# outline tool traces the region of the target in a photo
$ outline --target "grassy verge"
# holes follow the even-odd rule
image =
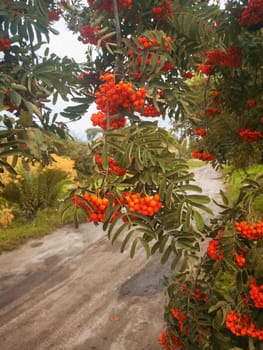
[[[204,161],[196,159],[190,159],[187,161],[189,168],[194,168],[204,166],[206,163]]]
[[[258,165],[246,170],[237,170],[233,171],[230,167],[226,166],[223,171],[223,174],[225,178],[226,182],[226,192],[229,199],[232,204],[237,198],[238,198],[241,186],[244,179],[248,176],[252,178],[260,174],[263,174],[263,165]]]
[[[16,248],[30,239],[35,239],[40,238],[53,232],[58,228],[71,222],[73,226],[73,212],[70,210],[62,222],[62,216],[60,211],[52,209],[47,209],[40,211],[32,222],[26,222],[22,218],[14,220],[12,224],[4,228],[0,226],[0,251],[8,251],[12,250]]]

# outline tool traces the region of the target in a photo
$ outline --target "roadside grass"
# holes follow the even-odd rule
[[[226,181],[225,189],[226,194],[231,204],[233,204],[237,199],[239,195],[242,184],[246,177],[253,179],[257,176],[261,174],[263,175],[263,165],[257,165],[245,170],[237,170],[233,171],[230,167],[226,166],[223,170],[223,174]],[[262,216],[263,200],[263,195],[259,195],[254,202],[253,209]]]
[[[0,226],[0,251],[10,251],[18,247],[30,239],[38,239],[52,233],[57,229],[67,224],[73,224],[74,208],[72,207],[67,211],[62,220],[62,214],[59,209],[49,208],[44,209],[38,212],[35,218],[30,222],[26,222],[25,217],[19,217],[14,220],[9,226],[5,227]],[[78,211],[79,221],[84,223],[85,216],[81,215],[81,211]]]
[[[204,161],[196,159],[190,159],[186,161],[188,162],[187,163],[190,169],[191,168],[201,167],[207,164]]]
[[[11,224],[6,227],[0,226],[0,251],[8,251],[12,250],[16,248],[30,239],[33,238],[35,239],[40,238],[51,233],[56,229],[60,227],[66,223],[62,223],[61,217],[61,213],[53,208],[51,209],[46,209],[39,211],[34,219],[30,222],[26,222],[25,218],[21,217],[16,218]]]

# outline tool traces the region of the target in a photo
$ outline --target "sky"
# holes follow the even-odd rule
[[[66,56],[74,59],[77,63],[85,62],[86,57],[85,53],[88,47],[78,40],[78,35],[74,35],[66,26],[62,19],[54,24],[54,28],[59,31],[59,35],[50,34],[50,41],[48,45],[50,51],[56,54],[61,58]],[[88,128],[93,127],[90,121],[90,116],[95,110],[95,106],[89,110],[79,121],[71,122],[67,119],[60,117],[60,121],[66,121],[69,128],[70,133],[74,138],[82,141],[86,141],[86,135],[85,130]],[[57,103],[54,107],[51,103],[49,106],[55,112],[59,113],[63,111],[66,107],[73,104],[62,100],[63,99],[58,99]]]

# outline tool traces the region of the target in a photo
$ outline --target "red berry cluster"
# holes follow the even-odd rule
[[[194,132],[195,135],[200,136],[202,137],[206,135],[206,129],[204,128],[200,128],[202,129],[195,129]]]
[[[193,150],[192,153],[193,158],[194,158],[205,161],[211,161],[217,158],[216,157],[216,156],[211,154],[210,152],[200,152],[196,150]]]
[[[254,304],[256,308],[263,308],[263,284],[259,285],[258,286],[255,278],[252,278],[250,281],[249,288],[250,286],[249,295]]]
[[[238,129],[238,132],[241,138],[245,141],[249,143],[258,142],[263,138],[263,133],[259,131],[253,131],[249,129]]]
[[[215,261],[219,261],[223,259],[223,251],[221,251],[219,250],[220,246],[220,236],[217,236],[215,239],[210,241],[207,248],[207,254],[211,259]],[[239,253],[235,252],[233,253],[233,257],[238,267],[242,268],[244,267],[246,263],[246,258],[245,260],[246,255],[245,251],[241,250],[240,249]]]
[[[99,27],[97,26],[93,27],[88,24],[84,25],[80,28],[81,37],[81,41],[85,44],[92,44],[96,45],[98,41],[98,33]]]
[[[130,211],[136,212],[146,216],[153,216],[162,206],[157,193],[153,196],[146,196],[142,197],[140,193],[136,193],[132,194],[127,192],[121,197],[116,197],[112,205],[121,204],[123,208],[128,207]],[[105,216],[106,211],[109,203],[109,198],[113,195],[109,194],[108,196],[101,198],[100,196],[86,193],[81,196],[73,196],[72,201],[76,209],[77,208],[81,207],[85,209],[89,217],[87,221],[90,222],[104,222]],[[111,220],[115,219],[121,212],[121,210],[117,210],[112,217]],[[91,207],[86,203],[88,202],[91,206]],[[136,216],[133,218],[136,219]],[[125,221],[125,217],[123,220]]]
[[[254,25],[263,24],[263,0],[250,0],[247,5],[243,12],[242,10],[241,16],[238,22],[241,26],[247,26],[249,27]]]
[[[171,308],[171,313],[176,321],[177,321],[175,325],[173,322],[174,327],[176,327],[176,330],[180,335],[188,337],[191,332],[191,325],[196,324],[196,320],[188,316],[185,312],[175,308]],[[208,296],[200,289],[195,287],[195,281],[191,280],[186,280],[184,284],[180,287],[179,292],[185,298],[189,299],[194,302],[201,303],[201,302],[206,303],[208,300]],[[211,328],[202,326],[201,325],[197,325],[198,330],[200,330],[198,336],[195,340],[196,343],[202,343],[209,336],[208,333],[211,332]],[[180,345],[180,341],[183,345],[183,341],[179,338],[176,339]]]
[[[192,72],[188,71],[181,74],[183,75],[180,75],[184,78],[188,79],[192,79],[194,76],[194,74]]]
[[[62,13],[62,10],[60,9],[53,9],[48,12],[48,17],[49,21],[59,21],[60,17]]]
[[[187,293],[189,294],[189,290],[191,292],[191,296],[190,294],[191,299],[196,301],[199,302],[207,302],[208,298],[208,296],[202,291],[198,288],[194,288],[195,282],[196,281],[191,280],[187,280],[186,283],[181,286],[180,289],[181,294],[184,295]]]
[[[110,118],[112,116],[118,115],[120,113],[124,113],[124,109],[129,112],[134,111],[140,112],[144,105],[144,101],[146,96],[146,88],[141,88],[135,91],[131,83],[126,83],[122,81],[116,84],[114,74],[108,73],[101,76],[100,79],[104,83],[99,86],[99,91],[95,93],[96,99],[97,108],[100,112],[95,113],[91,116],[91,120],[94,126],[99,126],[104,129],[107,129],[107,117],[109,117],[109,128],[117,129],[122,127],[126,125],[126,120],[125,116]]]
[[[78,197],[74,196],[72,200],[76,208],[80,207],[80,206],[85,209],[89,216],[90,217],[86,220],[89,222],[104,222],[105,213],[108,206],[108,198],[101,198],[98,196],[91,194],[86,193],[81,196],[86,200],[86,201],[90,203],[93,208],[93,211],[84,200],[82,200]]]
[[[161,1],[159,5],[157,7],[153,7],[152,10],[153,19],[162,23],[164,23],[167,19],[168,18],[172,16],[172,3],[169,1]]]
[[[99,11],[105,11],[109,13],[113,13],[113,5],[111,0],[95,1],[97,0],[88,0],[88,2],[89,6]],[[117,0],[118,8],[120,10],[126,9],[126,10],[131,8],[132,2],[132,0]]]
[[[233,310],[232,310],[227,314],[226,319],[226,327],[235,335],[239,337],[240,336],[246,336],[257,339],[261,341],[263,340],[263,329],[261,329],[257,328],[256,323],[251,320],[247,314],[243,315]]]
[[[111,119],[110,118],[109,123],[107,121],[107,114],[104,113],[100,111],[99,112],[92,114],[91,119],[93,126],[98,126],[103,129],[105,130],[108,128],[108,123],[109,125],[110,128],[114,129],[118,129],[124,127],[126,124],[126,118],[124,117],[120,117],[115,119]]]
[[[216,89],[213,93],[212,98],[212,104],[214,105],[218,105],[222,103],[221,94],[221,92],[217,90]]]
[[[140,113],[142,116],[149,117],[157,117],[161,116],[161,112],[156,109],[153,104],[153,101],[151,100],[146,100],[143,109]]]
[[[220,91],[216,90],[213,92],[213,97],[216,98],[220,97],[221,93]]]
[[[188,316],[187,315],[182,313],[177,309],[172,308],[171,311],[171,312],[173,316],[178,322],[178,331],[181,333],[183,333],[184,329],[184,320],[188,318]],[[186,333],[188,333],[187,331]]]
[[[206,302],[208,301],[208,297],[204,292],[199,289],[196,289],[193,291],[194,295],[194,299],[198,302]]]
[[[218,108],[211,107],[207,107],[205,111],[205,114],[207,117],[217,115],[221,113],[220,109]]]
[[[124,169],[120,168],[119,163],[115,160],[111,158],[108,158],[108,172],[109,174],[114,173],[118,176],[122,176],[126,174],[127,170],[128,169]],[[95,159],[98,166],[101,170],[103,169],[102,160],[102,156],[97,153],[95,155]]]
[[[198,68],[198,70],[202,73],[206,75],[209,75],[213,73],[215,66],[206,64],[202,64],[204,65],[199,65]]]
[[[10,44],[10,40],[7,38],[2,38],[4,39],[0,39],[0,51],[5,51],[9,49],[10,49],[11,45]]]
[[[242,238],[254,240],[257,240],[263,237],[263,221],[259,221],[255,224],[251,223],[252,224],[248,224],[246,221],[243,221],[239,222],[234,222],[235,230],[240,233]]]
[[[206,62],[198,67],[199,71],[207,75],[209,75],[213,72],[216,67],[236,68],[240,68],[242,64],[242,56],[240,48],[239,48],[235,46],[231,46],[225,51],[220,50],[216,49],[205,53],[206,58],[207,58]]]
[[[241,250],[240,251],[239,253],[235,252],[233,255],[235,261],[237,266],[241,268],[245,267],[246,263],[246,255],[245,251]]]
[[[214,239],[210,240],[210,241],[207,248],[207,253],[208,255],[212,260],[219,261],[223,259],[223,252],[219,250],[219,248],[220,242],[219,244],[220,237],[218,236]]]
[[[246,102],[246,103],[249,108],[255,107],[258,103],[255,99],[248,99]]]
[[[183,349],[185,346],[182,340],[178,337],[177,337],[173,334],[167,331],[168,332],[162,332],[160,335],[158,340],[160,345],[164,347],[165,349],[166,350]]]
[[[142,197],[140,193],[136,193],[132,194],[130,192],[126,192],[124,195],[124,202],[128,207],[130,211],[140,213],[146,216],[152,216],[159,211],[160,208],[162,208],[162,204],[160,201],[159,196],[160,195],[156,194],[152,196],[147,195]]]

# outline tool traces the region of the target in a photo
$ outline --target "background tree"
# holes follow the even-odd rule
[[[1,109],[0,120],[0,162],[1,168],[12,172],[18,157],[22,158],[23,165],[30,161],[38,161],[45,165],[51,161],[50,152],[55,149],[52,143],[52,134],[56,134],[62,137],[66,137],[68,131],[63,123],[57,122],[58,115],[53,113],[46,103],[52,101],[54,105],[59,94],[66,102],[73,93],[77,82],[78,66],[74,61],[65,57],[61,59],[54,54],[49,54],[48,45],[44,53],[42,48],[48,44],[50,33],[59,34],[53,29],[52,24],[59,19],[63,10],[63,4],[53,1],[34,0],[36,1],[2,1],[0,5],[0,59],[1,63],[0,72],[1,85],[0,94],[0,105]],[[73,119],[77,117],[72,114],[69,118]],[[11,165],[9,156],[13,156]]]

